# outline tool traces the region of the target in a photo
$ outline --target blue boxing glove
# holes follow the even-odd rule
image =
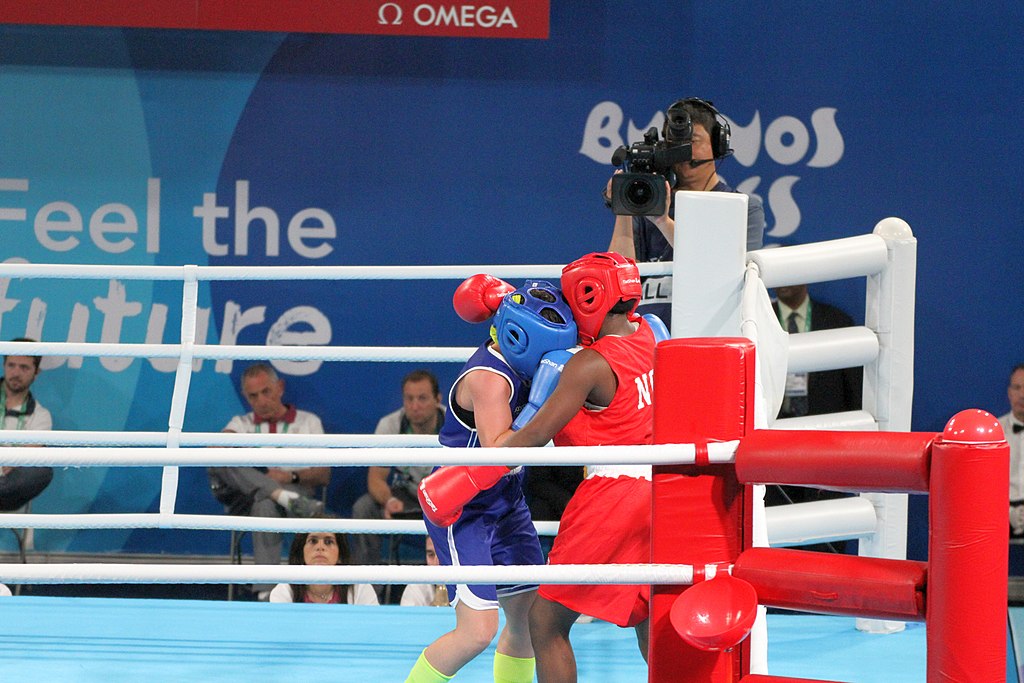
[[[513,431],[517,431],[527,424],[533,417],[555,389],[565,364],[574,354],[578,348],[571,349],[550,351],[542,357],[539,365],[533,376],[528,401],[514,421],[511,428]]]
[[[645,314],[641,317],[649,324],[653,331],[656,342],[657,344],[670,338],[670,334],[668,329],[662,320],[654,314]]]

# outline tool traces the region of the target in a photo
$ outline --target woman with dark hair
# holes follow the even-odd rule
[[[302,602],[311,603],[375,605],[379,604],[376,593],[370,584],[339,585],[324,584],[320,585],[282,584],[277,585],[270,593],[270,602]],[[322,566],[347,565],[350,559],[348,547],[343,534],[332,532],[295,533],[289,552],[289,564]]]

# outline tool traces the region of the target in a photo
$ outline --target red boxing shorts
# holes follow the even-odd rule
[[[562,516],[558,533],[548,557],[548,564],[646,564],[650,562],[650,549],[652,484],[650,480],[623,476],[615,478],[596,476],[584,480],[573,495]],[[539,596],[575,611],[624,627],[634,626],[647,619],[649,612],[650,589],[649,585],[541,585]]]

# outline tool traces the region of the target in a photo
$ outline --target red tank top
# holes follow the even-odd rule
[[[582,408],[554,438],[555,446],[583,446],[651,444],[653,440],[653,412],[652,405],[655,339],[649,324],[641,319],[639,329],[627,337],[611,336],[602,337],[589,347],[604,357],[617,377],[618,385],[611,403],[604,409]]]

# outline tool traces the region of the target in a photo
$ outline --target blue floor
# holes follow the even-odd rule
[[[306,682],[323,681],[401,681],[425,644],[453,626],[453,611],[443,608],[365,607],[100,598],[55,598],[24,596],[5,598],[0,605],[0,681],[144,681]],[[886,636],[856,632],[852,618],[773,614],[769,618],[769,665],[772,674],[860,683],[918,683],[925,680],[925,626],[911,623],[905,632]],[[632,631],[597,622],[577,625],[572,632],[582,683],[646,681],[646,667],[637,650]],[[491,652],[478,658],[462,671],[456,681],[491,681]],[[1024,622],[1018,607],[1017,621]]]

